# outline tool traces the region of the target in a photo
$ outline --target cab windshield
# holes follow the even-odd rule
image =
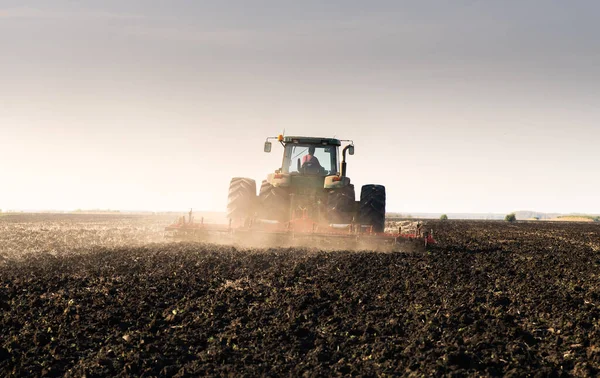
[[[311,145],[307,144],[294,144],[286,144],[282,169],[283,173],[324,175],[322,176],[337,174],[337,150],[336,146]],[[310,153],[314,148],[312,156]]]

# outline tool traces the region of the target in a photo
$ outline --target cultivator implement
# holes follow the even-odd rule
[[[356,224],[319,224],[304,215],[287,222],[281,222],[256,219],[231,219],[228,224],[214,224],[205,222],[203,217],[198,223],[190,210],[188,217],[182,216],[175,222],[165,228],[165,235],[168,239],[183,241],[200,241],[217,243],[238,244],[256,247],[281,247],[292,246],[315,247],[325,249],[357,249],[364,250],[409,251],[425,250],[427,246],[435,243],[432,231],[424,231],[421,223],[413,222],[409,225],[404,224],[393,230],[388,229],[384,232],[374,232],[372,226]]]

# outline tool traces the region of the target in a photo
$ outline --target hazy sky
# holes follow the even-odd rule
[[[264,138],[278,134],[335,136],[355,141],[356,154],[349,159],[348,172],[357,187],[371,182],[387,185],[388,211],[501,212],[523,209],[546,211],[600,213],[600,44],[599,1],[373,1],[193,0],[0,1],[0,209],[57,209],[96,208],[161,210],[224,209],[231,176],[248,176],[260,181],[281,163],[281,148],[274,148],[271,154],[262,153]]]

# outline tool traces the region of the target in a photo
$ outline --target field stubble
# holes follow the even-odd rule
[[[45,376],[150,375],[330,375],[358,374],[447,375],[564,375],[593,376],[600,372],[600,251],[600,228],[597,224],[559,223],[516,223],[476,221],[428,222],[440,243],[424,254],[327,251],[288,248],[250,249],[194,243],[162,243],[161,229],[169,219],[152,217],[96,216],[30,216],[0,218],[0,301],[0,374]]]

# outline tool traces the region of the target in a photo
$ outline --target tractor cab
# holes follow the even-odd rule
[[[323,176],[336,175],[338,172],[338,148],[341,142],[334,140],[309,138],[297,139],[289,138],[290,142],[285,143],[281,172],[293,175],[316,175]]]
[[[284,154],[281,168],[276,172],[279,173],[294,176],[300,175],[323,176],[331,176],[340,174],[339,156],[339,149],[342,141],[332,138],[302,137],[288,136],[284,137],[281,135],[277,137],[277,141],[281,143],[284,148]],[[264,152],[270,152],[272,146],[269,140],[274,138],[268,138],[265,144]],[[353,146],[349,146],[352,147],[350,154],[353,154]]]

